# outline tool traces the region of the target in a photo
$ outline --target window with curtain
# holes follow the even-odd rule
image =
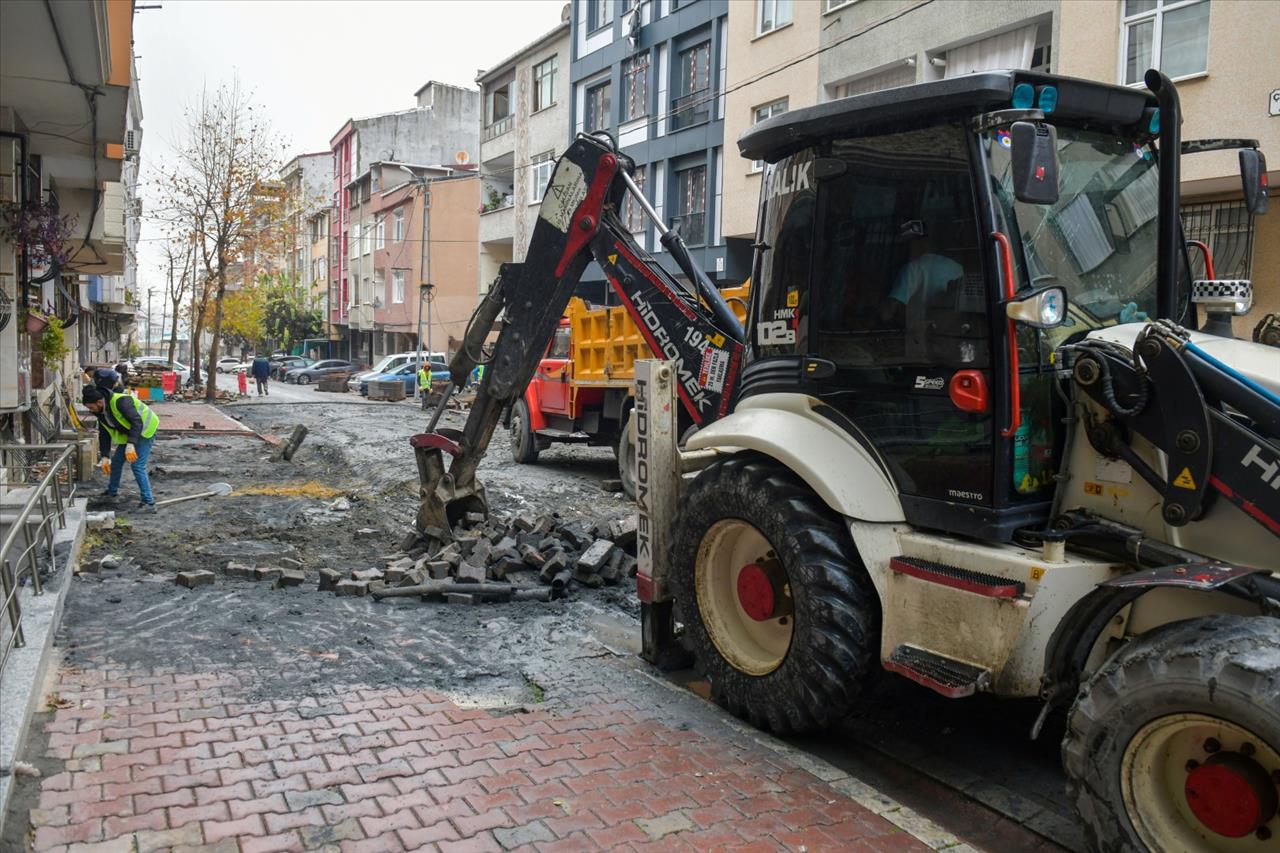
[[[1174,79],[1205,72],[1207,68],[1207,51],[1210,5],[1209,0],[1124,0],[1121,39],[1124,83],[1130,85],[1142,83],[1144,73],[1149,68],[1155,67]]]
[[[622,65],[623,107],[623,122],[647,116],[648,112],[648,86],[649,54],[644,52],[624,61]]]
[[[608,81],[591,87],[586,91],[585,104],[584,127],[586,133],[608,128],[610,123],[611,97],[611,85]]]
[[[680,225],[680,234],[688,245],[693,246],[705,245],[706,239],[705,229],[706,185],[707,169],[704,164],[676,172],[677,184],[676,214]]]
[[[544,195],[554,169],[555,162],[553,152],[545,152],[532,158],[529,174],[530,178],[529,189],[530,196],[528,200],[530,204],[540,203]]]
[[[403,241],[405,236],[405,219],[404,208],[400,207],[395,210],[393,214],[393,227],[394,241],[398,243]]]
[[[710,93],[710,40],[683,51],[679,55],[671,119],[673,131],[708,121],[710,117],[711,100]]]
[[[625,226],[630,233],[635,234],[642,233],[645,229],[644,215],[641,206],[629,191],[624,202],[622,218]],[[644,193],[646,184],[646,168],[642,166],[636,166],[633,176],[633,180],[640,191]]]
[[[604,27],[613,21],[613,8],[614,0],[588,0],[588,31],[593,32]]]
[[[401,269],[396,269],[392,271],[392,286],[391,303],[396,304],[405,302],[405,270]]]
[[[1030,69],[1037,40],[1037,26],[1031,25],[978,40],[946,51],[945,77],[949,78],[982,71],[998,69]]]

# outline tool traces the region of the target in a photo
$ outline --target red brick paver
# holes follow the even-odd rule
[[[48,722],[49,754],[79,768],[43,778],[38,812],[32,812],[35,850],[72,851],[75,845],[119,841],[122,849],[148,850],[235,840],[241,851],[305,850],[326,847],[347,851],[446,850],[742,849],[747,850],[928,850],[921,843],[808,773],[746,738],[668,725],[655,709],[632,706],[613,697],[587,693],[568,706],[500,716],[460,707],[433,691],[387,688],[352,691],[325,703],[312,699],[251,704],[242,700],[246,686],[230,675],[110,668],[61,671],[58,695],[73,703]]]

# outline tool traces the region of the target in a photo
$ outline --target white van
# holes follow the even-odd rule
[[[349,390],[358,392],[363,381],[374,376],[394,370],[406,364],[415,362],[419,356],[417,351],[404,352],[386,355],[377,362],[371,370],[353,374],[348,383]],[[422,354],[423,361],[447,361],[446,354],[439,352],[429,353],[423,349]]]

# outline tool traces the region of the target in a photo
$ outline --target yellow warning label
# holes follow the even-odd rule
[[[713,345],[718,348],[723,347],[725,340],[724,336],[718,333],[710,337],[710,340]]]
[[[1032,567],[1030,571],[1030,578],[1034,581],[1040,581],[1046,572],[1045,568],[1041,567]]]
[[[1086,494],[1100,496],[1103,494],[1103,486],[1099,483],[1085,480],[1083,488]]]
[[[618,254],[614,253],[607,256],[611,264],[615,265],[617,264]]]
[[[1189,490],[1195,490],[1197,487],[1195,482],[1188,467],[1184,467],[1180,474],[1173,481],[1173,485],[1177,487]]]
[[[792,290],[787,293],[786,302],[787,307],[793,308],[798,307],[799,301],[799,294],[798,290]]]

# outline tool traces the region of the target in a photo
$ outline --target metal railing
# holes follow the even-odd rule
[[[0,466],[3,470],[5,490],[18,486],[30,486],[32,491],[13,520],[0,548],[0,590],[4,597],[0,607],[0,626],[9,630],[0,632],[4,638],[0,656],[0,673],[4,670],[11,650],[25,646],[19,592],[28,573],[35,596],[44,594],[35,550],[43,542],[47,547],[51,563],[55,560],[53,522],[63,529],[66,525],[66,511],[75,493],[75,481],[72,463],[77,449],[75,444],[0,444]],[[42,518],[33,533],[29,520],[38,506]],[[56,451],[52,461],[42,460],[32,462],[32,456],[46,456]],[[20,539],[25,547],[19,554],[13,553]],[[50,513],[50,494],[56,511]]]

